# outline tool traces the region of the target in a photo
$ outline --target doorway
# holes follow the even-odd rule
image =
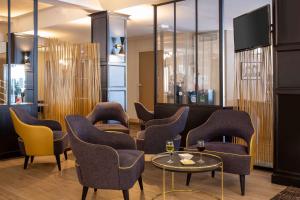
[[[139,55],[139,100],[146,108],[150,110],[154,110],[154,79],[155,81],[154,72],[154,51],[148,51],[146,52],[140,52]],[[162,73],[163,67],[163,51],[158,51],[157,54],[157,65],[158,63],[157,69],[157,73],[158,79],[164,74]],[[159,86],[158,84],[157,86],[158,90],[159,91],[163,92],[163,88],[162,81],[158,81]]]

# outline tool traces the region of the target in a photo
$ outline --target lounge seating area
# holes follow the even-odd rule
[[[140,0],[0,0],[0,200],[163,200],[300,200],[300,143],[298,115],[300,111],[300,67],[300,19],[299,15],[300,1],[291,0]]]

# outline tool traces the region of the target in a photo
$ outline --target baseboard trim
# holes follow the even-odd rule
[[[0,160],[3,160],[12,158],[21,157],[22,156],[20,152],[21,151],[9,151],[11,152],[7,152],[0,154]]]
[[[285,174],[274,172],[272,175],[272,183],[279,184],[279,185],[292,186],[300,187],[300,176],[297,176],[293,174]]]

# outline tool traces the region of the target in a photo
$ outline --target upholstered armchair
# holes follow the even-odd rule
[[[140,189],[143,190],[142,175],[144,168],[144,152],[136,150],[136,146],[134,141],[128,134],[112,132],[110,133],[99,130],[89,121],[84,117],[78,116],[66,116],[66,121],[72,150],[76,159],[76,166],[77,174],[80,184],[83,186],[82,199],[85,199],[89,188],[94,188],[95,192],[98,189],[105,189],[122,190],[123,192],[124,200],[129,200],[129,194],[128,190],[134,185],[137,180],[139,181]]]
[[[87,116],[87,119],[99,129],[103,131],[114,131],[121,132],[129,134],[129,124],[128,117],[121,105],[121,104],[114,102],[101,102],[103,103],[98,103],[94,108],[92,112]],[[116,122],[111,122],[111,121],[115,121]]]
[[[154,154],[163,152],[167,151],[165,149],[166,141],[170,140],[174,140],[175,149],[178,150],[180,146],[181,138],[181,133],[185,130],[186,122],[188,117],[189,107],[184,107],[178,108],[178,111],[172,116],[168,118],[160,119],[155,119],[148,121],[145,125],[146,129],[138,133],[136,141],[138,149],[143,151],[147,154]]]
[[[153,120],[154,118],[154,112],[147,110],[143,104],[139,102],[135,102],[134,104],[137,116],[140,121],[141,125],[141,129],[143,130],[145,129],[145,125],[149,120]]]
[[[14,127],[16,132],[19,136],[18,141],[21,153],[25,156],[24,169],[26,169],[28,164],[29,158],[31,158],[31,162],[33,162],[34,156],[42,156],[55,155],[57,164],[60,171],[61,169],[60,158],[60,154],[64,153],[66,160],[67,158],[67,154],[66,152],[68,148],[68,138],[67,134],[63,133],[61,126],[58,122],[50,120],[39,120],[31,116],[26,110],[19,108],[15,107],[11,107],[10,112]]]
[[[247,113],[242,111],[228,110],[218,110],[213,113],[207,121],[207,122],[200,126],[196,128],[191,130],[188,134],[186,144],[188,149],[195,149],[198,140],[204,140],[205,142],[206,152],[214,154],[221,157],[223,161],[224,172],[235,174],[239,174],[240,178],[241,194],[244,195],[245,193],[245,176],[250,174],[250,170],[252,165],[251,161],[253,158],[254,150],[253,146],[254,136],[254,129],[250,117]],[[219,142],[214,139],[219,138],[223,136],[230,136],[244,141],[245,145],[241,144],[225,142]],[[187,185],[188,185],[192,174],[188,174],[187,181]]]

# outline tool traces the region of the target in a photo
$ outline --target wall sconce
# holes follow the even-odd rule
[[[125,54],[124,45],[125,41],[125,37],[115,38],[117,37],[113,37],[111,38],[112,42],[112,47],[111,54],[116,55],[121,54]],[[118,38],[119,40],[121,42],[118,42]]]
[[[23,64],[30,64],[30,51],[24,51],[22,52],[23,58]]]

